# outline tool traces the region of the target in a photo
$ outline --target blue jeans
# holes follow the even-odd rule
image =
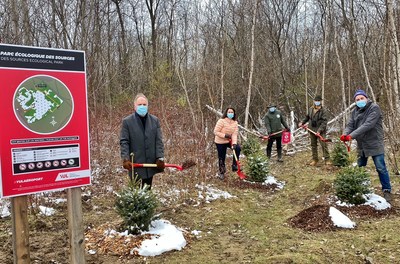
[[[384,158],[384,154],[379,154],[381,155],[372,156],[372,158],[374,162],[376,170],[378,173],[381,185],[382,185],[382,190],[385,191],[391,191],[391,187],[389,174],[386,168],[386,166]],[[357,162],[359,167],[364,167],[367,165],[368,157],[363,156],[359,156]]]

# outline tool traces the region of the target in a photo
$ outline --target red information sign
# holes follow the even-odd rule
[[[40,192],[81,186],[90,184],[91,180],[90,173],[89,139],[87,98],[85,63],[85,53],[81,51],[41,48],[0,44],[0,104],[2,112],[0,124],[0,197],[10,197]]]
[[[291,133],[287,131],[284,131],[282,134],[282,144],[287,144],[291,142]]]

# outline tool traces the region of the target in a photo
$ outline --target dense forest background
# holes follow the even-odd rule
[[[218,109],[223,109],[230,105],[238,110],[240,122],[246,127],[258,127],[268,105],[274,103],[287,113],[293,109],[297,120],[303,115],[315,94],[322,94],[326,106],[334,118],[352,103],[354,91],[361,87],[384,109],[386,130],[396,131],[396,121],[400,108],[399,93],[400,51],[398,42],[399,12],[397,1],[389,0],[173,0],[93,0],[89,1],[67,0],[1,0],[0,37],[2,43],[57,48],[85,50],[87,62],[88,97],[91,117],[102,117],[112,120],[121,118],[115,109],[132,102],[133,95],[142,91],[163,110],[177,105],[188,111],[192,128],[197,131],[204,131],[206,104]],[[345,114],[340,122],[342,127],[345,120]]]

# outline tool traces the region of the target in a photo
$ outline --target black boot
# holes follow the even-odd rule
[[[234,172],[238,171],[238,168],[236,164],[233,164],[232,167],[232,171]]]
[[[269,160],[271,157],[272,150],[268,149],[267,150],[267,156]]]
[[[282,155],[282,149],[278,149],[277,151],[278,155],[278,162],[283,162]]]

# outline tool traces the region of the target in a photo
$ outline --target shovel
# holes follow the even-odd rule
[[[302,127],[315,135],[322,141],[325,142],[332,142],[332,139],[328,139],[324,138],[320,135],[315,132],[307,127],[308,126],[304,125]]]
[[[232,148],[232,149],[233,155],[237,165],[238,169],[237,171],[237,175],[238,175],[240,179],[245,179],[247,176],[242,172],[240,168],[240,164],[236,154],[236,152],[234,148]],[[232,143],[230,140],[231,146],[232,147]]]
[[[264,140],[269,140],[270,137],[281,133],[285,131],[284,130],[280,130],[282,131],[275,132],[269,135],[264,136],[260,136],[261,139]]]
[[[343,141],[343,142],[346,147],[348,152],[350,153],[351,149],[350,150],[351,144],[351,142],[348,142],[348,143],[345,141]]]
[[[187,169],[197,164],[194,161],[190,160],[189,161],[185,161],[182,165],[172,164],[170,164],[166,163],[165,166],[166,167],[174,168],[179,170],[180,171]],[[157,166],[157,164],[147,163],[133,163],[133,167],[136,168],[156,168]]]

